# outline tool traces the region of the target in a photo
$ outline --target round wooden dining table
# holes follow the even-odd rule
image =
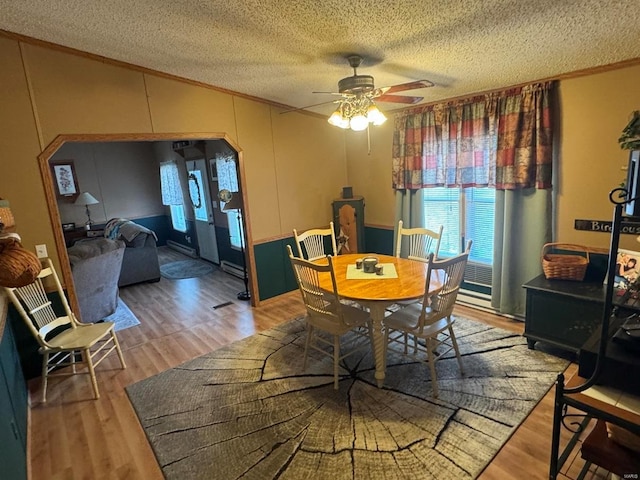
[[[426,262],[405,259],[387,255],[354,253],[332,257],[338,293],[341,298],[352,300],[369,309],[372,326],[372,336],[376,370],[375,377],[380,388],[384,383],[386,362],[386,351],[384,325],[385,310],[391,305],[399,301],[419,299],[424,296],[428,266]],[[384,266],[383,275],[378,276],[374,273],[364,274],[358,272],[357,278],[347,278],[347,270],[353,270],[357,260],[367,257],[377,257],[378,263]],[[429,287],[430,293],[434,293],[442,288],[442,280],[438,272],[433,272]],[[329,274],[323,274],[319,279],[321,287],[330,292],[333,288]],[[396,274],[392,276],[392,269],[384,264],[392,264]]]

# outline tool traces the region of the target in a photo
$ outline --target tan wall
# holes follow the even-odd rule
[[[370,140],[370,152],[366,131],[360,132],[347,132],[347,138],[348,178],[353,190],[354,195],[362,195],[365,199],[365,223],[368,225],[393,227],[395,212],[395,199],[392,187],[391,165],[393,129],[393,115],[387,114],[388,119],[382,126],[370,128],[369,136]]]
[[[628,152],[620,149],[617,140],[630,119],[632,111],[640,109],[640,90],[638,86],[640,65],[559,81],[560,115],[558,165],[554,186],[557,192],[556,215],[556,240],[605,248],[609,246],[609,234],[574,230],[574,219],[612,220],[613,208],[608,199],[608,193],[626,178],[626,172],[622,170],[628,162]],[[389,119],[383,126],[371,128],[371,154],[367,154],[366,132],[353,132],[347,139],[348,177],[356,195],[364,195],[366,204],[366,224],[392,227],[394,223],[394,197],[391,185],[391,169],[393,118],[388,114]],[[632,235],[622,235],[621,247],[640,251],[640,245]]]
[[[289,236],[293,227],[305,228],[327,224],[331,218],[330,200],[346,182],[344,137],[319,117],[296,112],[279,116],[279,110],[264,103],[207,88],[122,67],[61,51],[21,42],[0,36],[0,101],[3,107],[0,111],[0,196],[10,201],[25,248],[33,248],[34,244],[47,243],[54,254],[54,237],[46,202],[42,179],[36,158],[59,134],[127,134],[219,132],[228,136],[242,151],[250,225],[248,229],[254,243],[274,238]]]
[[[72,160],[75,168],[79,190],[91,193],[100,203],[89,207],[92,221],[97,224],[105,224],[110,218],[120,217],[132,219],[165,215],[165,207],[162,206],[158,163],[151,142],[113,142],[83,143],[73,142],[64,144],[51,159],[57,161]],[[58,208],[62,224],[72,222],[78,227],[84,225],[87,219],[84,206],[75,205],[72,198],[58,197]]]
[[[331,217],[331,201],[339,196],[343,186],[352,185],[354,194],[366,197],[366,224],[392,227],[394,220],[394,196],[391,187],[391,148],[393,125],[392,114],[386,124],[371,130],[369,151],[366,132],[343,131],[329,126],[323,118],[297,112],[281,115],[279,109],[254,100],[18,41],[0,36],[0,105],[0,196],[10,200],[25,247],[31,248],[38,243],[54,244],[54,237],[36,156],[59,134],[82,133],[120,133],[127,134],[219,132],[228,136],[242,151],[251,237],[255,243],[290,235],[292,227],[302,229],[327,224]],[[606,247],[609,239],[607,234],[575,231],[572,222],[577,218],[610,220],[612,211],[606,194],[624,178],[627,154],[618,148],[617,139],[633,110],[640,108],[640,91],[637,87],[640,65],[612,71],[561,81],[559,91],[561,117],[557,180],[557,240]],[[626,236],[622,246],[637,249],[635,239]]]
[[[626,172],[621,169],[628,163],[628,152],[620,149],[617,140],[630,119],[633,111],[640,109],[640,90],[637,85],[640,74],[640,66],[626,68],[563,81],[560,85],[560,97],[562,118],[559,163],[559,177],[557,183],[557,237],[564,242],[572,242],[608,248],[609,234],[574,230],[574,219],[612,220],[613,208],[608,199],[608,193],[626,179]],[[622,235],[620,247],[640,250],[634,236]]]

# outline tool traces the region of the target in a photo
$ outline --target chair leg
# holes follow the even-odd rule
[[[95,400],[100,398],[93,362],[90,353],[89,349],[85,349],[81,352],[83,352],[84,361],[86,362],[87,366],[91,379]]]
[[[339,389],[338,378],[339,370],[340,348],[340,337],[334,334],[334,389],[337,390]]]
[[[433,395],[434,398],[437,398],[439,393],[438,390],[437,379],[435,367],[435,357],[432,348],[432,343],[431,339],[426,339],[427,355],[431,376]]]
[[[311,325],[307,325],[307,337],[305,342],[304,359],[303,366],[303,370],[307,370],[308,358],[308,353],[311,340],[313,333],[313,328]]]
[[[462,363],[456,338],[451,325],[450,324],[448,328],[451,341],[456,355],[461,375],[462,374],[464,374],[463,364]]]
[[[113,341],[116,348],[116,351],[121,363],[122,367],[122,369],[126,369],[126,365],[124,359],[119,343],[114,330],[111,330],[111,336]]]
[[[42,403],[46,403],[46,393],[48,381],[48,369],[49,353],[45,351],[43,354],[42,375]]]
[[[76,358],[75,350],[71,352],[69,352],[70,359],[72,366],[72,371],[75,375],[77,373]]]

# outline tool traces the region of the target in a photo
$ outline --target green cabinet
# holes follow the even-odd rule
[[[571,351],[577,352],[596,330],[602,320],[605,296],[605,286],[599,282],[583,282],[564,280],[547,280],[544,275],[540,275],[522,286],[526,289],[526,311],[524,335],[527,339],[529,348],[533,348],[537,341],[542,341]]]
[[[2,465],[2,478],[14,480],[27,479],[26,458],[27,424],[27,391],[18,356],[12,331],[10,325],[5,321],[4,329],[0,328],[1,332],[0,345],[0,446],[0,465]]]
[[[365,252],[364,217],[364,198],[360,196],[356,196],[352,198],[335,199],[332,204],[333,212],[333,221],[339,250],[341,254],[350,253]]]

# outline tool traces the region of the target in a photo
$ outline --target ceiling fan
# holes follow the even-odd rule
[[[419,80],[401,84],[379,88],[375,88],[373,76],[367,75],[357,75],[357,69],[362,61],[361,55],[348,55],[347,59],[354,72],[352,76],[346,77],[338,81],[338,92],[312,92],[316,93],[338,95],[345,97],[364,95],[381,102],[386,102],[410,104],[414,104],[422,101],[424,97],[399,95],[392,95],[397,92],[432,87],[435,85],[429,80]]]
[[[302,109],[330,103],[338,104],[336,111],[329,117],[328,122],[333,125],[344,129],[349,128],[357,131],[366,129],[370,123],[380,125],[386,121],[386,117],[377,107],[375,102],[384,102],[410,104],[416,104],[424,98],[420,96],[397,95],[394,93],[435,86],[430,80],[419,80],[376,89],[373,76],[367,75],[358,75],[357,70],[362,61],[362,56],[353,54],[346,57],[353,70],[354,75],[341,79],[338,83],[338,92],[312,92],[314,93],[335,95],[340,97],[339,99],[308,106]]]

